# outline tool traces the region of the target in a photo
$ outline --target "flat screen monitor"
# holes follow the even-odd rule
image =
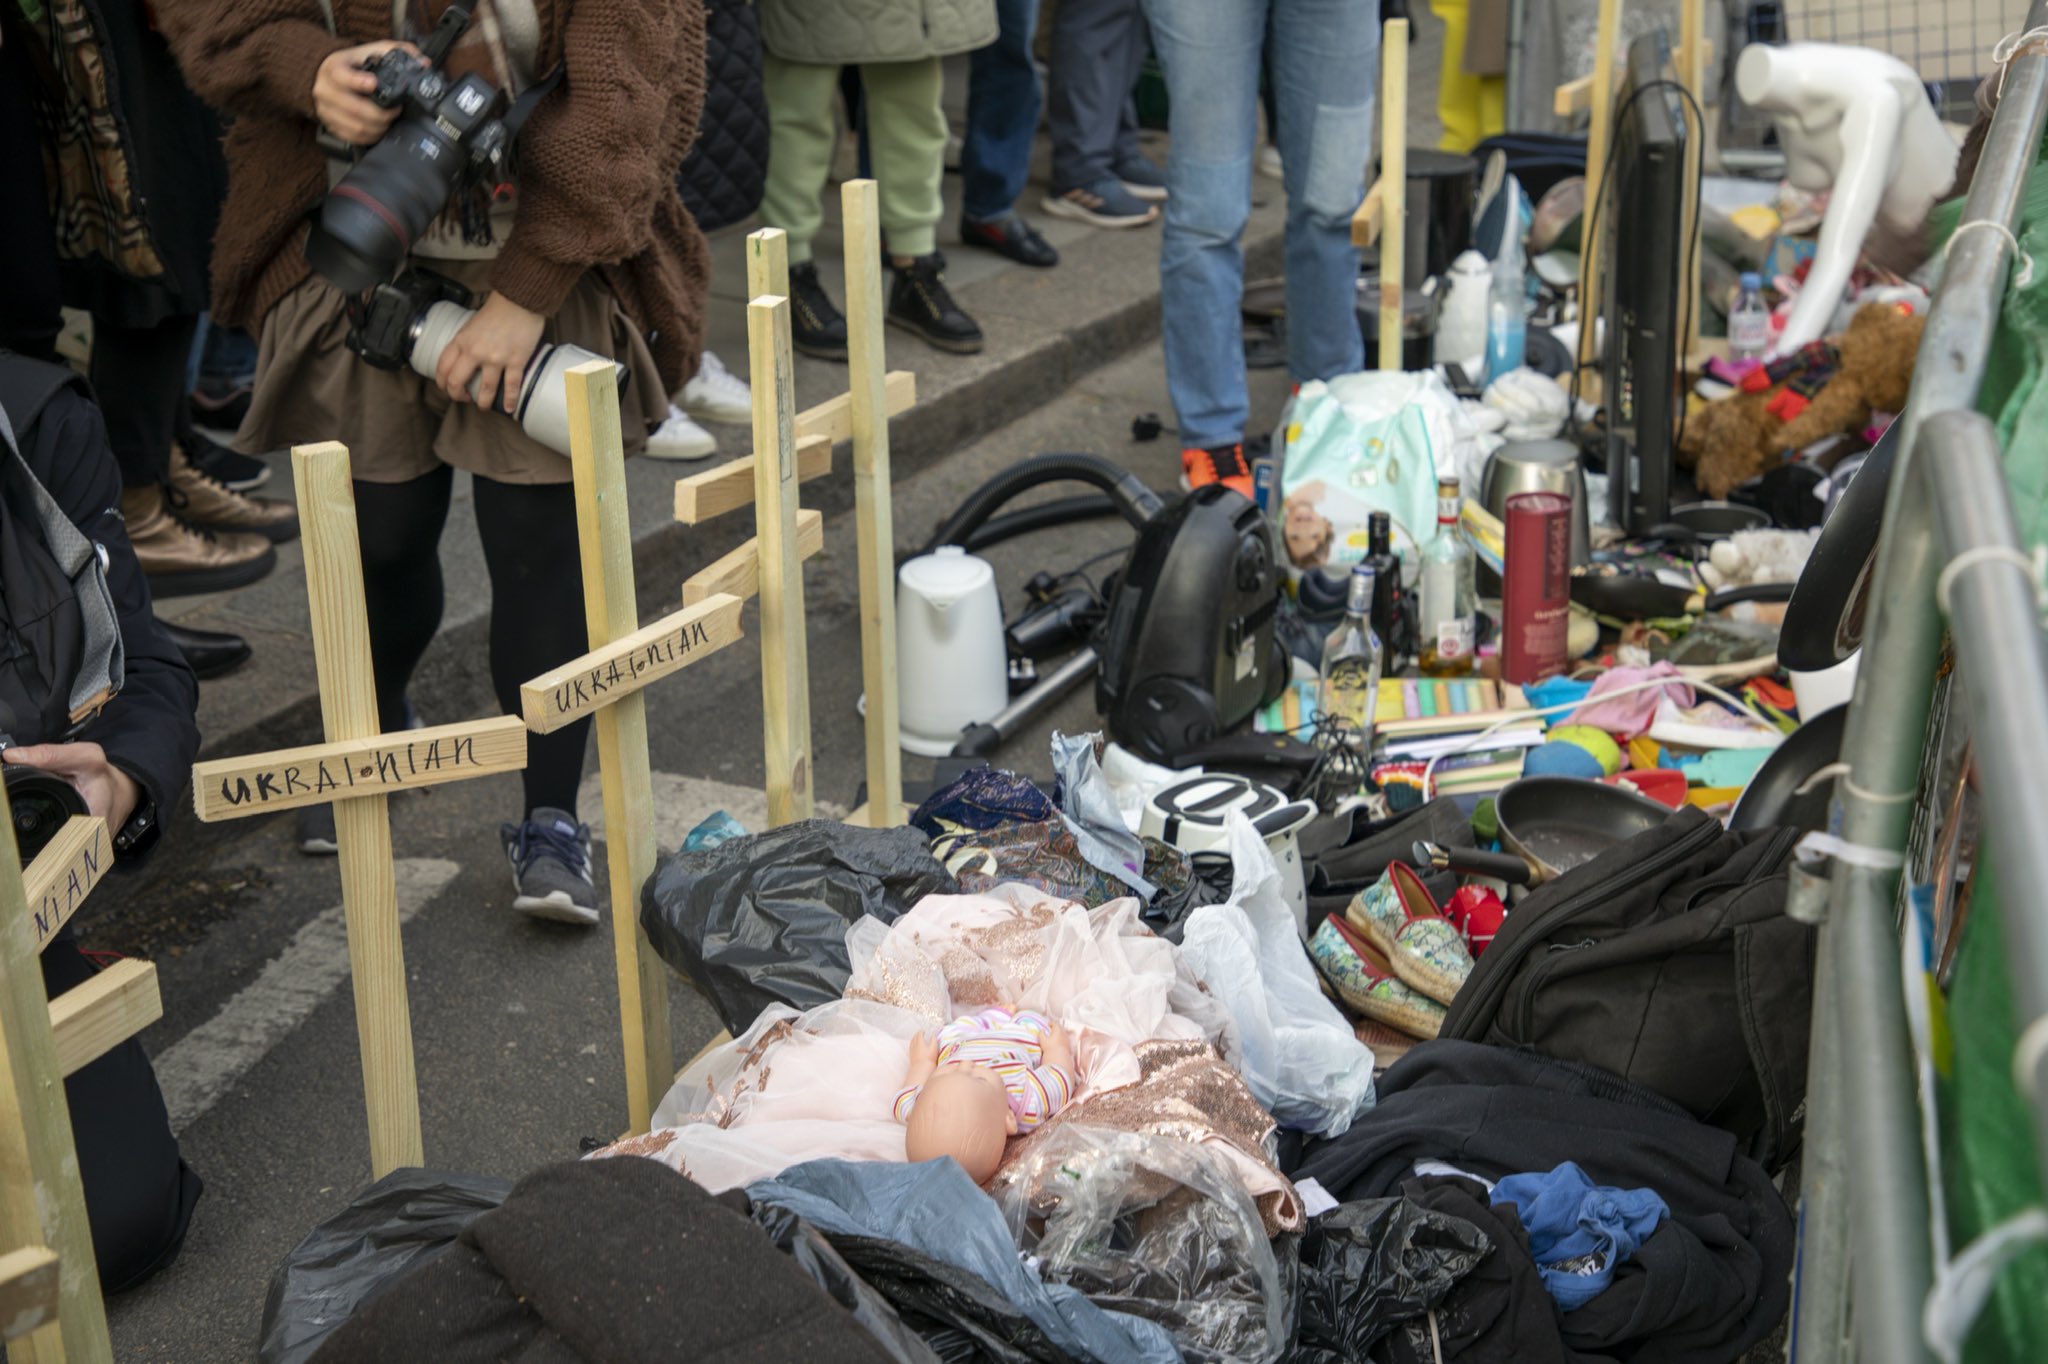
[[[1678,350],[1682,343],[1679,304],[1685,245],[1684,206],[1688,127],[1678,90],[1654,83],[1670,78],[1671,59],[1667,36],[1659,30],[1636,38],[1628,52],[1627,78],[1617,99],[1613,167],[1605,194],[1602,309],[1607,337],[1603,366],[1611,520],[1638,536],[1669,517],[1676,423],[1683,399]]]

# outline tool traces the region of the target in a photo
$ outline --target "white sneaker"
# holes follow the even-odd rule
[[[672,404],[668,416],[647,439],[646,452],[652,458],[683,461],[701,460],[715,453],[717,448],[716,438],[695,422],[678,407]]]
[[[699,370],[685,385],[677,397],[682,409],[694,418],[738,425],[750,424],[752,419],[751,390],[747,381],[731,373],[714,354],[707,349],[703,354]]]
[[[1256,168],[1258,173],[1276,180],[1284,179],[1284,166],[1278,147],[1268,143],[1258,151],[1256,158]]]

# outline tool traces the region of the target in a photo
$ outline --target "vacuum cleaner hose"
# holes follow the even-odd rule
[[[1055,499],[991,517],[968,536],[963,547],[972,553],[1020,536],[1040,530],[1085,520],[1122,516],[1123,512],[1115,500],[1103,493],[1089,493],[1073,497]]]
[[[921,552],[928,553],[945,544],[962,544],[1011,499],[1032,488],[1053,482],[1072,480],[1092,484],[1107,493],[1117,512],[1135,528],[1141,527],[1162,509],[1162,500],[1133,473],[1099,456],[1079,453],[1051,453],[1034,456],[992,477],[971,495],[936,531]]]

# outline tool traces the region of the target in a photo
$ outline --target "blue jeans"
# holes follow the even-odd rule
[[[1001,219],[1011,211],[1026,185],[1042,101],[1039,79],[1031,54],[1037,24],[1039,0],[996,0],[1000,34],[994,43],[972,52],[966,127],[961,156],[964,216],[981,220]]]
[[[1356,315],[1357,254],[1350,241],[1350,219],[1363,198],[1372,124],[1379,42],[1377,7],[1371,0],[1143,0],[1169,93],[1171,145],[1161,262],[1163,323],[1168,381],[1185,447],[1225,445],[1242,439],[1249,411],[1239,309],[1243,284],[1242,234],[1249,216],[1262,47],[1269,63],[1279,111],[1276,137],[1284,164],[1288,208],[1285,261],[1290,372],[1297,382],[1361,370],[1364,346]]]

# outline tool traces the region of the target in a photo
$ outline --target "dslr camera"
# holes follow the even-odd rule
[[[501,185],[508,179],[512,144],[528,109],[555,84],[552,79],[533,88],[502,118],[497,115],[503,93],[475,73],[450,81],[440,63],[470,20],[470,6],[460,2],[449,7],[417,57],[394,48],[368,66],[377,81],[372,100],[402,114],[327,194],[312,222],[304,253],[311,267],[350,298],[348,347],[369,364],[392,371],[408,367],[431,381],[447,344],[473,315],[471,294],[455,282],[415,266],[399,273],[415,243],[452,198],[482,184]],[[513,415],[530,437],[566,456],[569,452],[565,370],[601,356],[577,346],[543,343],[529,361]],[[472,397],[479,397],[480,377],[471,384]],[[629,371],[617,366],[622,386]]]
[[[24,869],[48,844],[70,817],[89,813],[85,799],[67,779],[26,764],[7,764],[4,768],[4,784],[20,860]],[[10,734],[0,730],[0,752],[17,744]]]
[[[506,181],[514,129],[497,116],[503,93],[475,73],[451,82],[439,65],[470,19],[467,4],[452,5],[418,57],[394,48],[369,66],[377,81],[371,99],[382,108],[402,110],[399,118],[326,195],[313,221],[304,254],[313,268],[345,294],[356,295],[392,278],[416,241],[457,192]]]

